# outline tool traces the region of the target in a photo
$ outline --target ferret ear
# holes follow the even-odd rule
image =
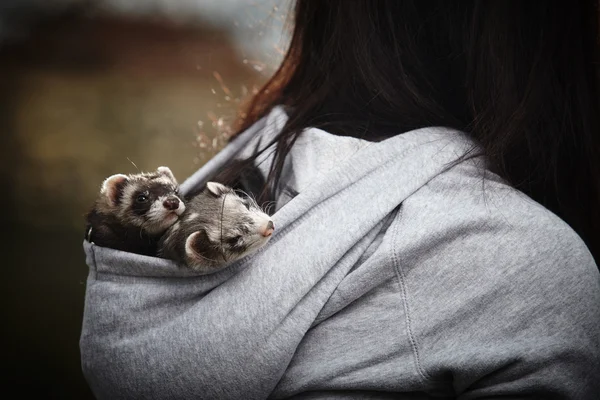
[[[177,183],[177,181],[174,175],[170,169],[170,168],[165,166],[161,166],[157,168],[157,172],[167,177],[175,183]]]
[[[118,201],[120,195],[125,184],[128,180],[128,176],[121,174],[115,174],[105,179],[102,185],[101,190],[101,194],[107,197],[111,205],[116,205]]]
[[[187,256],[195,260],[201,260],[206,249],[210,248],[212,245],[207,235],[206,231],[203,229],[190,234],[187,238],[185,244],[185,251]]]
[[[207,182],[206,186],[209,192],[218,197],[222,195],[231,191],[231,189],[224,185],[220,183],[214,182]]]

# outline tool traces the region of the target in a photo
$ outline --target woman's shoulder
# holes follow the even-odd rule
[[[579,236],[557,216],[490,173],[484,173],[473,164],[463,163],[434,178],[403,203],[393,231],[393,262],[398,274],[423,369],[431,380],[443,379],[442,371],[451,370],[460,390],[481,390],[490,395],[504,393],[521,393],[532,388],[544,394],[559,390],[570,393],[569,398],[586,398],[599,386],[589,377],[599,372],[600,274],[592,256]]]
[[[403,202],[402,225],[406,228],[413,227],[423,235],[424,242],[439,241],[443,236],[446,249],[459,257],[473,256],[492,263],[529,265],[543,265],[550,269],[551,265],[578,264],[573,268],[581,268],[598,273],[598,269],[591,254],[580,236],[563,220],[543,206],[505,182],[495,174],[482,168],[481,163],[466,161],[438,175]],[[472,254],[475,250],[479,255]]]

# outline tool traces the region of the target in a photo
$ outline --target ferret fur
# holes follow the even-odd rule
[[[177,261],[196,271],[205,272],[213,272],[259,249],[268,242],[274,230],[273,221],[251,198],[238,195],[232,188],[216,182],[208,182],[204,189],[186,201],[186,209],[177,222],[170,227],[160,240],[159,247],[159,256]]]
[[[185,206],[178,195],[178,184],[169,167],[159,167],[155,172],[125,175],[121,174],[116,174],[109,177],[103,182],[99,195],[93,207],[86,216],[86,239],[100,246],[146,255],[156,255],[158,239],[178,218],[185,211]]]

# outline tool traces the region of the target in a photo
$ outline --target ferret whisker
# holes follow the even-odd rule
[[[254,193],[249,194],[251,195],[251,198],[255,205],[258,207],[258,203],[256,197]]]
[[[258,205],[255,195],[251,192],[252,193],[248,193],[240,189],[236,189],[235,192],[238,192],[242,194],[252,202],[255,207],[260,208]]]
[[[264,203],[263,204],[260,208],[262,211],[268,214],[270,214],[272,208],[275,206],[276,202],[274,201],[268,201]]]
[[[128,158],[130,157],[126,157],[130,162],[138,171],[139,172],[141,172],[136,164],[130,159]]]
[[[248,199],[255,205],[257,205],[254,197],[250,192],[250,194],[240,189],[236,189],[235,192],[238,192],[245,196]]]

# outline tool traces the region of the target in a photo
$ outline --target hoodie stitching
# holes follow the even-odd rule
[[[404,275],[399,263],[396,245],[396,239],[399,229],[399,223],[396,223],[393,231],[392,242],[392,255],[394,268],[397,275],[401,291],[400,292],[404,310],[407,333],[414,357],[415,365],[417,372],[422,379],[426,381],[433,381],[434,379],[426,372],[421,363],[418,345],[413,333],[412,326],[412,321],[410,315],[410,311],[407,288]],[[397,220],[398,221],[401,219],[404,208],[401,206]]]

